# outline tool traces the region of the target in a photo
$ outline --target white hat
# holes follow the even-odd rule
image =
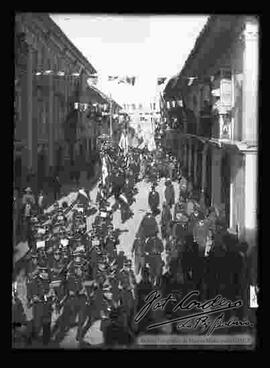
[[[39,241],[36,243],[37,249],[42,248],[46,247],[45,246],[45,241]]]

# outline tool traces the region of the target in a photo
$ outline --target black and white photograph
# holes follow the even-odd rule
[[[13,219],[12,319],[11,324],[12,350],[189,350],[252,351],[256,349],[260,290],[258,271],[258,218],[259,56],[260,17],[256,15],[225,14],[49,13],[15,12],[14,17]]]

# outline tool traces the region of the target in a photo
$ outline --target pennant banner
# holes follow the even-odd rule
[[[132,84],[130,85],[134,86],[136,79],[136,77],[123,77],[119,78],[118,83],[121,84],[119,83]]]
[[[115,81],[119,79],[119,77],[117,76],[108,76],[108,81]]]

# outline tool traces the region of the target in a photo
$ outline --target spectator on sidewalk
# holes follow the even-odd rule
[[[45,209],[47,206],[47,199],[43,190],[40,190],[38,197],[38,202],[37,200],[38,208],[38,212],[41,214],[43,214]]]
[[[59,199],[60,199],[61,189],[62,185],[60,181],[59,175],[57,173],[53,178],[53,184],[52,182],[53,186],[54,198],[55,201]]]
[[[27,187],[25,191],[27,193],[23,195],[22,204],[22,210],[23,236],[23,240],[28,242],[30,245],[31,231],[31,217],[34,213],[35,199],[32,193],[31,188]]]
[[[22,205],[24,206],[27,204],[25,203],[30,203],[33,207],[36,203],[34,196],[32,192],[32,189],[29,187],[28,186],[25,190],[25,193],[22,198]]]

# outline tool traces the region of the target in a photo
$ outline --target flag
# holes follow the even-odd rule
[[[188,79],[188,86],[191,86],[192,85],[194,80],[199,78],[197,77],[189,77],[185,79]]]
[[[126,82],[127,80],[127,83],[132,85],[133,87],[135,84],[135,82],[136,78],[134,77],[127,77]]]
[[[148,149],[150,152],[155,150],[156,148],[155,140],[153,135],[152,135],[149,140],[147,145]]]
[[[85,205],[88,205],[90,200],[88,195],[87,194],[84,189],[80,189],[78,192],[77,198],[76,201],[77,203]]]
[[[119,143],[119,147],[122,149],[123,149],[125,155],[127,153],[128,149],[128,137],[123,134],[125,133],[122,133]]]
[[[157,81],[158,86],[159,85],[164,84],[167,78],[165,77],[161,77],[163,78],[158,78]]]
[[[125,195],[124,194],[120,194],[119,198],[127,204],[128,204],[128,201]]]

